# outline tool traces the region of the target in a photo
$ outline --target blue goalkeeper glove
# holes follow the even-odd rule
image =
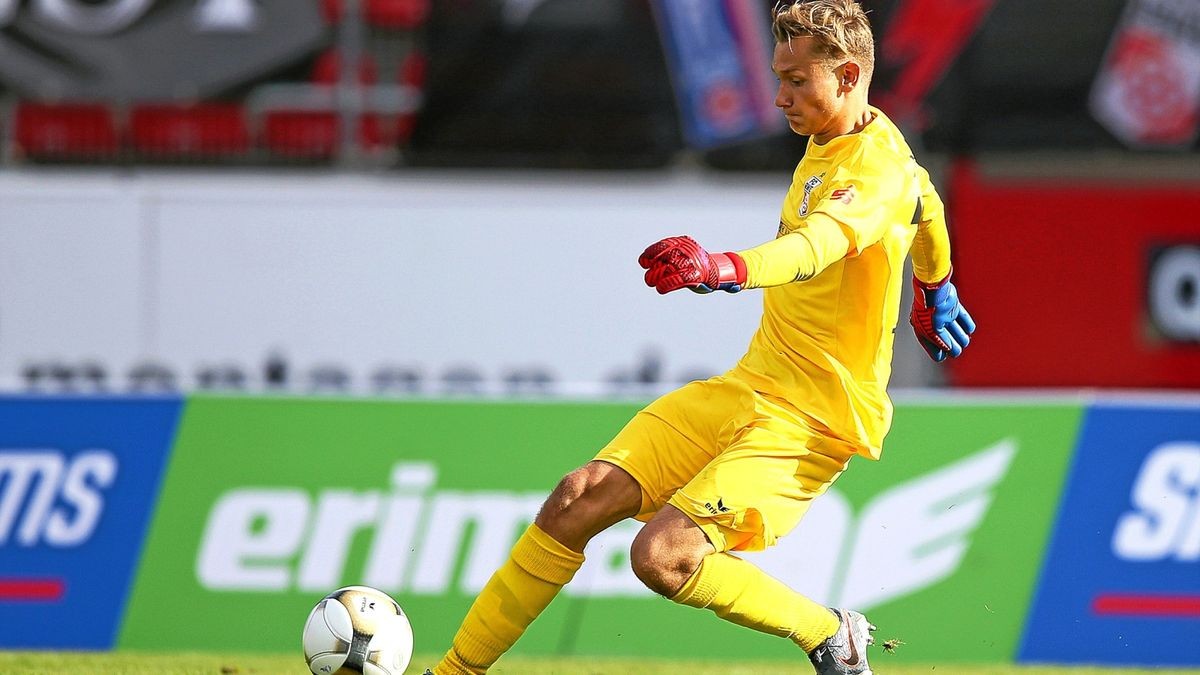
[[[639,258],[639,265],[646,270],[645,283],[663,294],[686,287],[696,293],[710,293],[717,289],[732,293],[740,291],[746,283],[747,273],[746,266],[740,256],[733,252],[717,253],[708,252],[689,236],[668,237],[648,247]]]
[[[926,284],[913,277],[914,299],[910,322],[921,345],[934,361],[940,362],[949,357],[958,357],[970,342],[970,335],[975,331],[976,323],[959,301],[957,292],[948,275],[938,284]]]

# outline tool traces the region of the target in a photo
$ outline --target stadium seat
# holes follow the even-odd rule
[[[427,56],[422,52],[414,50],[408,53],[400,65],[398,72],[398,79],[400,84],[411,86],[418,91],[424,91],[428,64]],[[405,144],[411,137],[416,125],[417,111],[398,115],[396,126],[397,141]]]
[[[194,105],[152,104],[136,106],[130,115],[130,128],[133,146],[141,155],[152,158],[210,158],[244,154],[249,150],[249,136],[244,111],[240,105],[229,103],[203,103]]]
[[[431,12],[431,0],[362,0],[366,23],[375,27],[394,30],[412,30],[424,24]],[[322,15],[329,24],[339,24],[343,15],[343,2],[339,0],[322,0],[321,5]]]
[[[336,112],[316,110],[276,110],[265,114],[263,122],[264,143],[269,151],[278,156],[296,159],[322,160],[333,157],[340,142],[340,117]],[[314,63],[310,78],[315,85],[328,86],[336,84],[340,78],[341,58],[337,50],[328,50],[319,55]],[[357,141],[365,148],[376,148],[384,143],[383,127],[378,116],[370,113],[361,116]],[[359,82],[369,86],[377,81],[377,68],[373,59],[365,55],[359,65]]]
[[[315,111],[275,111],[265,114],[263,121],[263,141],[269,151],[278,156],[296,159],[328,159],[333,156],[339,144],[339,124],[337,115],[333,112]]]
[[[327,159],[336,153],[338,143],[341,139],[341,117],[336,113],[323,110],[275,110],[264,115],[263,126],[264,143],[271,153],[296,159],[320,160]],[[363,113],[359,119],[358,141],[361,148],[371,150],[396,141],[387,132],[382,120],[377,113]],[[313,84],[333,86],[342,78],[342,55],[335,49],[327,49],[313,63],[310,79]],[[359,62],[359,84],[370,86],[377,83],[379,78],[378,66],[370,54],[364,54]]]
[[[21,152],[26,156],[37,159],[107,159],[115,156],[119,146],[119,136],[113,113],[108,105],[97,103],[42,103],[25,101],[17,104],[14,117],[14,138]]]
[[[263,124],[263,141],[268,150],[277,156],[295,159],[321,160],[332,158],[341,142],[340,132],[341,124],[337,113],[322,111],[277,111],[265,114]],[[377,149],[386,142],[386,136],[378,115],[366,114],[360,118],[357,140],[363,149]]]
[[[366,0],[365,9],[367,23],[374,26],[387,29],[410,30],[421,26],[429,16],[431,5],[430,0]]]

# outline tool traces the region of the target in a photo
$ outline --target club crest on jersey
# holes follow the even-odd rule
[[[798,211],[799,216],[804,217],[808,214],[811,193],[815,189],[822,183],[824,174],[810,177],[804,184],[804,195]]]

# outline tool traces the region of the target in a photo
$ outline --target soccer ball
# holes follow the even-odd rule
[[[400,606],[384,592],[366,586],[349,586],[335,591],[324,597],[311,612],[304,627],[302,641],[305,658],[311,672],[317,675],[331,675],[335,673],[363,673],[367,675],[401,675],[410,663],[413,647],[413,637],[410,623]]]

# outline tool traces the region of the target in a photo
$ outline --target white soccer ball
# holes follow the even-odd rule
[[[334,673],[363,673],[367,675],[402,675],[409,664],[413,649],[413,637],[410,622],[399,605],[384,592],[366,586],[349,586],[335,591],[323,598],[310,613],[303,631],[302,641],[305,658],[311,672],[317,675],[330,675]]]

